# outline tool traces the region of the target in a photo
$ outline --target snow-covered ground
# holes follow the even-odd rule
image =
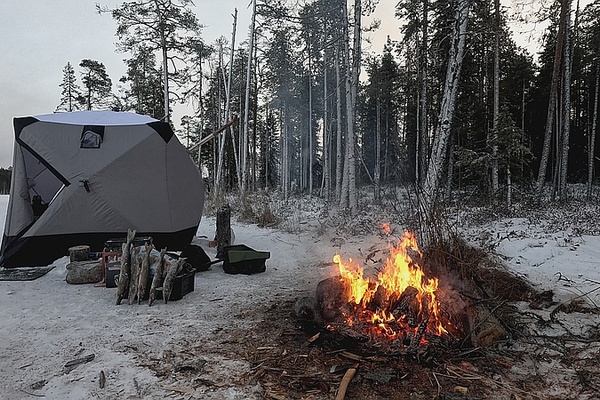
[[[115,305],[116,289],[82,285],[70,285],[65,282],[67,257],[56,260],[54,270],[34,281],[0,281],[0,399],[13,400],[44,396],[48,399],[124,399],[128,398],[161,399],[180,393],[167,388],[196,388],[194,398],[209,399],[243,399],[260,398],[254,386],[240,387],[231,376],[248,372],[250,367],[219,347],[222,339],[241,334],[263,318],[256,310],[278,300],[293,299],[304,295],[331,272],[324,261],[330,261],[338,247],[311,232],[289,234],[281,231],[231,222],[238,243],[242,243],[259,250],[270,251],[266,272],[254,275],[227,275],[218,265],[196,275],[194,291],[175,302],[135,305]],[[198,370],[199,378],[210,382],[199,386],[197,382],[176,382],[167,376],[159,378],[147,366],[138,364],[148,358],[156,360],[167,357],[165,349],[191,351],[207,365]],[[197,240],[214,260],[215,250],[208,247],[206,237],[214,237],[215,219],[202,218]],[[64,367],[68,362],[94,353],[94,360],[80,365],[67,374]],[[8,196],[0,196],[0,203],[3,227]],[[105,388],[101,389],[99,379],[102,370],[106,380]],[[174,368],[166,361],[158,369]]]
[[[576,233],[577,221],[567,220],[562,229],[553,229],[544,221],[532,221],[526,218],[504,218],[465,229],[465,235],[473,243],[481,247],[493,250],[503,258],[506,264],[515,272],[523,276],[539,290],[554,290],[556,301],[565,302],[580,296],[594,306],[600,305],[600,291],[594,291],[600,284],[600,236]]]
[[[268,229],[232,221],[237,242],[272,253],[265,273],[253,275],[227,275],[218,264],[196,275],[195,290],[176,302],[134,305],[115,305],[116,289],[84,285],[70,285],[65,282],[67,257],[57,260],[52,271],[37,280],[21,282],[0,282],[0,399],[14,400],[41,397],[48,399],[265,399],[264,389],[254,381],[241,378],[252,372],[250,364],[241,357],[248,333],[265,318],[265,310],[313,292],[318,282],[333,273],[330,261],[335,253],[364,260],[364,251],[382,239],[376,234],[341,238],[333,232],[315,228],[315,214],[297,212],[292,223],[297,229]],[[510,269],[525,277],[540,290],[554,290],[556,302],[566,302],[578,296],[594,307],[599,303],[600,271],[600,236],[576,234],[575,220],[560,228],[551,228],[542,220],[523,218],[504,218],[483,223],[465,225],[462,229],[468,241],[496,252]],[[214,234],[215,218],[204,217],[199,228],[197,240],[213,259],[216,252],[206,244]],[[582,332],[597,326],[597,316],[578,315],[568,324]],[[536,364],[532,368],[548,377],[559,372],[561,367]],[[67,362],[93,354],[93,360],[78,365],[71,370],[65,367]],[[560,397],[564,393],[547,382],[546,394]],[[0,196],[1,227],[9,196]],[[194,378],[182,381],[178,370],[194,371]],[[104,388],[100,385],[101,375],[105,380]]]

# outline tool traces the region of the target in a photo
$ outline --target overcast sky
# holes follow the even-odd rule
[[[12,155],[14,140],[13,117],[52,113],[60,102],[62,71],[67,62],[71,63],[79,75],[79,62],[86,58],[103,62],[114,85],[125,72],[124,59],[126,55],[115,52],[115,38],[116,24],[109,14],[98,15],[95,11],[95,3],[99,3],[111,7],[118,5],[121,1],[109,0],[3,0],[0,12],[0,115],[0,167],[12,166]],[[250,22],[249,0],[196,0],[197,16],[201,24],[206,26],[203,32],[204,39],[211,43],[222,34],[229,39],[231,34],[232,15],[238,7],[238,26],[237,37],[244,41],[247,36]]]
[[[0,166],[5,168],[12,164],[12,154],[14,142],[13,117],[52,113],[60,102],[62,71],[67,62],[71,63],[79,76],[79,64],[82,59],[92,59],[102,62],[115,85],[126,70],[123,60],[127,55],[115,52],[116,26],[110,14],[97,15],[95,8],[96,2],[112,8],[123,2],[115,0],[1,0],[0,21]],[[250,0],[195,0],[198,21],[205,26],[202,32],[203,39],[208,43],[212,43],[221,35],[230,40],[234,9],[238,9],[237,45],[248,38],[248,30],[250,23]],[[394,16],[396,0],[380,0],[373,18],[378,18],[382,22],[380,30],[371,34],[372,45],[363,44],[363,51],[380,53],[388,34],[394,40],[399,40],[399,23]],[[172,119],[177,123],[181,118],[176,109]],[[366,18],[363,23],[366,27],[372,18]],[[513,0],[503,0],[504,4]]]
[[[62,82],[64,66],[70,61],[79,76],[79,62],[83,59],[93,59],[103,63],[114,85],[126,71],[123,61],[126,55],[115,52],[115,38],[116,25],[109,14],[98,15],[95,11],[96,2],[112,8],[123,2],[112,0],[3,0],[0,12],[0,120],[0,166],[5,168],[12,164],[12,155],[14,142],[13,121],[14,116],[27,116],[52,113],[60,101],[61,89],[58,85]],[[221,35],[230,40],[234,9],[238,8],[238,23],[236,39],[237,44],[247,39],[251,15],[249,7],[250,0],[195,0],[198,21],[205,26],[202,36],[206,42],[211,43]],[[393,22],[395,1],[382,0],[376,13]],[[398,29],[388,23],[385,31],[380,32],[374,50],[380,51],[385,37],[389,32],[398,39]],[[182,116],[174,115],[173,120],[178,121]]]

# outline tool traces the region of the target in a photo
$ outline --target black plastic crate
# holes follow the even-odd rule
[[[266,269],[266,261],[270,256],[270,252],[264,251],[258,251],[242,244],[237,245],[225,246],[223,249],[223,271],[229,274],[250,274],[264,272]]]
[[[172,301],[180,300],[184,296],[194,290],[195,284],[195,271],[191,271],[179,275],[175,277],[171,294],[169,300]],[[120,270],[120,262],[108,263],[106,270],[106,276],[105,280],[107,288],[113,288],[118,286],[118,281]],[[153,277],[150,273],[146,287],[146,292],[142,300],[148,300],[150,288]],[[156,291],[155,299],[162,300],[163,298],[162,288]],[[128,291],[126,291],[124,298],[128,298]]]
[[[173,301],[180,300],[184,296],[189,293],[194,291],[195,283],[195,271],[191,271],[177,276],[174,280],[173,285],[172,291],[170,296],[169,301]],[[163,295],[162,290],[156,291],[156,300],[163,300]]]
[[[112,238],[107,240],[104,244],[104,251],[122,251],[122,244],[127,242],[127,238]],[[152,244],[153,240],[151,236],[145,237],[134,237],[132,244],[133,247],[142,246],[147,243]]]
[[[118,286],[118,280],[120,272],[121,266],[121,261],[116,261],[114,262],[110,262],[106,263],[105,272],[105,283],[107,288],[113,288]]]

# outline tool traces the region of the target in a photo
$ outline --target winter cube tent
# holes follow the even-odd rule
[[[149,117],[126,112],[96,111],[84,111],[14,118],[15,137],[12,178],[9,201],[0,255],[0,267],[11,267],[47,265],[68,253],[68,247],[85,243],[93,250],[101,250],[105,240],[126,235],[127,228],[136,229],[139,236],[152,236],[155,247],[181,250],[190,243],[196,232],[200,221],[204,202],[203,180],[198,169],[167,123]]]

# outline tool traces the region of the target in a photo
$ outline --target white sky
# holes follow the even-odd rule
[[[62,82],[64,66],[70,61],[79,75],[79,62],[85,58],[98,60],[104,64],[114,86],[126,70],[123,60],[127,55],[115,52],[115,38],[116,25],[109,14],[99,15],[94,11],[96,2],[112,8],[122,2],[113,0],[0,0],[0,100],[0,167],[7,167],[12,164],[12,155],[14,139],[13,117],[52,113],[59,103],[61,89],[58,85]],[[203,32],[204,39],[210,43],[222,35],[229,39],[231,34],[232,15],[238,7],[238,24],[237,37],[242,41],[247,37],[250,20],[249,0],[196,0],[197,16],[201,24],[206,26]]]

